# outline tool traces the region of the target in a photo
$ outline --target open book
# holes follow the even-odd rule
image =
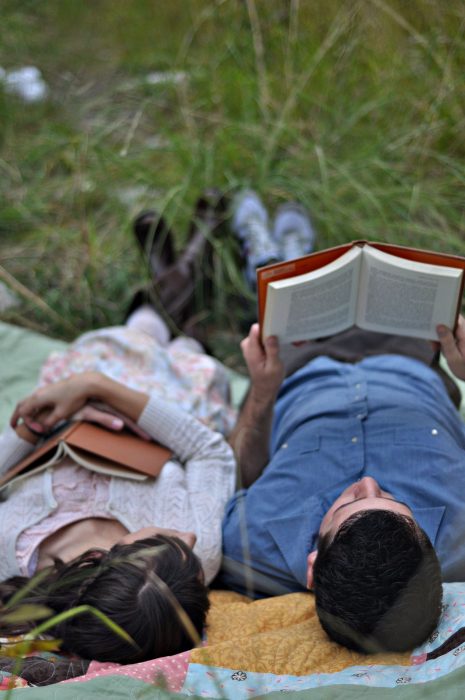
[[[436,325],[443,324],[454,329],[459,314],[464,282],[465,258],[387,244],[355,241],[349,244],[314,253],[295,260],[270,265],[257,270],[259,318],[263,338],[275,334],[283,344],[333,335],[355,325],[366,330],[437,340]]]
[[[140,480],[158,476],[163,466],[172,457],[172,451],[152,441],[147,441],[127,430],[116,432],[86,421],[68,422],[63,429],[48,439],[39,447],[0,477],[0,488],[15,481],[59,463],[65,456],[69,456],[78,464],[90,470],[109,475]]]

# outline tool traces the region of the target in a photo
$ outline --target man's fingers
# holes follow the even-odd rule
[[[273,365],[277,362],[281,362],[279,354],[279,342],[277,336],[269,336],[265,341],[265,347],[266,357],[267,361],[270,361]]]
[[[266,349],[268,354],[276,355],[279,354],[279,342],[277,337],[275,336],[268,336],[265,341],[265,347]]]
[[[458,319],[457,326],[455,330],[455,336],[456,344],[460,353],[462,357],[465,357],[465,319],[461,314]]]
[[[437,331],[441,348],[443,352],[446,356],[451,354],[457,352],[457,347],[455,337],[450,329],[443,325],[439,325],[437,328]]]
[[[263,361],[265,357],[264,349],[260,341],[259,324],[253,324],[250,329],[248,336],[241,341],[241,348],[245,361],[246,359],[247,364],[252,363],[254,364]]]
[[[456,374],[462,374],[465,369],[465,361],[463,356],[457,346],[457,343],[452,331],[445,326],[441,325],[437,327],[437,329],[439,340],[441,344],[441,349],[448,363],[451,370]]]

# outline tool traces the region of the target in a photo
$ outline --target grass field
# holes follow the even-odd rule
[[[451,252],[464,252],[465,114],[465,4],[460,0],[215,0],[42,0],[3,0],[0,9],[0,66],[7,70],[30,64],[39,67],[50,89],[48,99],[31,105],[0,88],[0,277],[17,295],[21,304],[5,312],[1,318],[68,339],[84,330],[120,321],[134,289],[148,275],[133,242],[129,222],[140,209],[154,206],[164,212],[179,234],[177,243],[181,247],[194,201],[204,187],[215,185],[228,193],[246,185],[257,189],[271,209],[284,200],[298,199],[311,209],[321,248],[355,238],[401,242]],[[235,365],[240,295],[246,293],[237,265],[234,243],[226,231],[216,245],[215,273],[216,295],[211,315],[220,331],[213,345],[220,356]]]

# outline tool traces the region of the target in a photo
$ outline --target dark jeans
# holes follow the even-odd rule
[[[458,408],[461,400],[460,392],[456,384],[439,365],[439,353],[433,349],[430,342],[422,339],[385,334],[366,331],[356,328],[352,328],[339,334],[329,337],[308,342],[298,347],[289,346],[283,347],[282,354],[286,369],[286,374],[290,375],[305,364],[319,356],[325,355],[340,361],[355,363],[369,356],[389,354],[398,354],[413,358],[423,362],[439,374],[454,405]]]

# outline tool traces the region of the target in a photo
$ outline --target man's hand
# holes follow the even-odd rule
[[[249,487],[261,474],[268,461],[270,434],[275,400],[283,380],[285,372],[283,364],[279,356],[279,345],[276,337],[268,337],[263,346],[260,340],[259,324],[254,324],[251,328],[249,334],[241,343],[241,348],[250,374],[251,384],[246,400],[242,408],[236,425],[229,438],[230,443],[233,448],[239,468],[240,486]]]
[[[279,356],[279,344],[277,338],[273,336],[268,337],[263,345],[260,340],[260,330],[258,324],[253,324],[248,335],[241,343],[241,348],[249,373],[251,381],[251,390],[254,394],[255,400],[274,401],[285,376],[284,366]]]
[[[454,336],[453,332],[445,326],[441,325],[437,326],[437,331],[442,352],[448,363],[451,372],[459,379],[465,380],[465,318],[460,314]]]

